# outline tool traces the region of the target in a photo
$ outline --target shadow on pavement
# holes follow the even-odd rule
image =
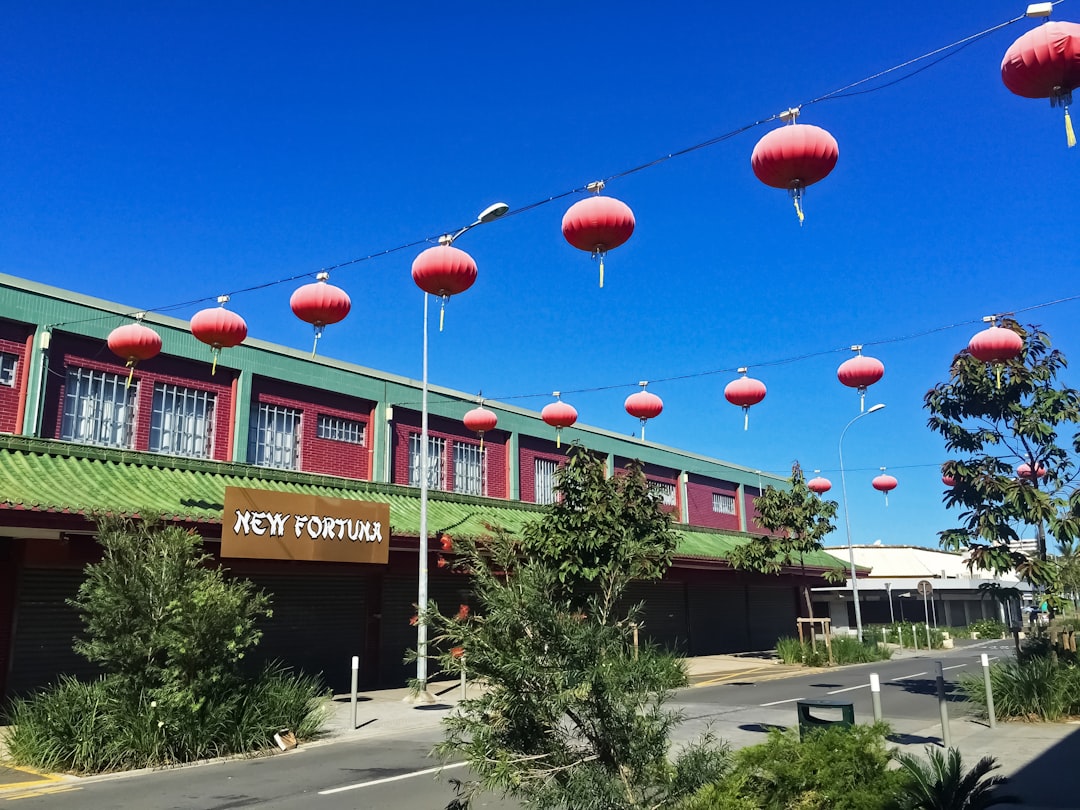
[[[1002,792],[1017,796],[1022,799],[1024,806],[1042,808],[1077,808],[1080,804],[1080,795],[1073,775],[1080,759],[1080,727],[1016,772],[1002,788]],[[964,762],[968,768],[976,764]]]
[[[761,723],[754,723],[752,724],[745,724],[738,727],[741,730],[758,733],[768,733],[772,731],[786,731],[788,727],[780,725]]]

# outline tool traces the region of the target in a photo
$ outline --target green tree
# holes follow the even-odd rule
[[[941,546],[951,550],[969,550],[972,565],[1001,574],[1013,568],[1025,579],[1052,594],[1058,589],[1058,568],[1047,556],[1047,531],[1061,543],[1080,537],[1080,499],[1074,483],[1075,453],[1080,452],[1080,394],[1056,379],[1066,367],[1066,356],[1051,347],[1049,336],[1036,326],[1022,327],[1013,320],[1005,320],[1001,325],[1018,333],[1024,346],[1018,358],[998,364],[983,363],[964,350],[953,359],[948,382],[939,383],[924,396],[931,429],[944,437],[947,451],[961,456],[942,464],[943,473],[956,481],[943,497],[948,507],[960,507],[961,526],[940,532]],[[1017,526],[1033,527],[1038,541],[1038,554],[1032,559],[1009,549],[1009,542],[1018,540]],[[1019,476],[1016,468],[1028,464],[1030,475]]]
[[[479,609],[443,617],[433,605],[427,611],[444,671],[457,671],[466,665],[469,676],[484,685],[477,697],[459,702],[457,711],[445,720],[446,735],[435,751],[443,757],[464,756],[476,778],[456,784],[457,796],[450,806],[464,809],[482,791],[510,795],[531,808],[572,808],[576,810],[613,810],[664,807],[721,774],[727,761],[726,748],[706,738],[670,759],[670,734],[681,715],[664,707],[672,691],[688,682],[682,660],[649,645],[634,649],[631,628],[637,609],[620,610],[620,599],[633,579],[658,579],[667,568],[677,539],[638,465],[609,480],[602,463],[575,446],[557,477],[558,502],[519,539],[497,529],[481,542],[459,537],[455,542],[462,570],[469,572]]]
[[[776,574],[798,563],[802,574],[801,592],[806,616],[813,616],[810,589],[805,576],[804,555],[823,549],[823,540],[835,527],[832,521],[837,512],[838,502],[823,499],[809,489],[798,461],[792,465],[791,486],[787,490],[768,486],[762,495],[754,499],[754,505],[758,513],[757,523],[771,533],[757,536],[751,541],[733,550],[728,557],[732,566],[768,574]],[[842,568],[838,566],[834,571],[825,575],[831,581],[844,580]]]

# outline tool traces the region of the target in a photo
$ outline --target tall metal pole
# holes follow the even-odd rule
[[[418,612],[417,633],[417,679],[420,697],[426,697],[428,673],[427,668],[427,622],[425,614],[428,602],[428,533],[427,528],[429,483],[428,478],[428,430],[428,324],[429,294],[425,291],[423,311],[423,350],[422,373],[421,427],[419,462],[420,467],[419,474],[420,503],[419,528]]]
[[[841,433],[839,441],[839,456],[845,519],[854,604],[858,641],[863,642],[863,630],[860,604],[859,600],[857,576],[850,524],[850,514],[846,489],[846,479],[843,461],[842,449],[844,436],[849,428],[860,419],[884,408],[884,404],[877,404],[849,421]]]

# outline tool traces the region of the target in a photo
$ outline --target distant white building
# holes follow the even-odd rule
[[[1020,602],[1004,603],[994,598],[985,588],[991,584],[1025,593],[1032,589],[1015,575],[995,576],[990,572],[969,568],[964,554],[914,546],[890,546],[873,544],[827,548],[827,552],[849,566],[852,554],[856,567],[862,570],[858,578],[858,596],[863,625],[884,624],[894,621],[911,621],[944,627],[961,627],[981,618],[995,618],[1010,626],[1021,622]],[[829,617],[836,632],[855,632],[855,611],[852,585],[849,577],[843,586],[813,589],[814,616]],[[925,597],[919,590],[920,583],[928,583]]]

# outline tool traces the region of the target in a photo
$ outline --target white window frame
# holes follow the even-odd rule
[[[551,505],[557,502],[556,476],[559,466],[558,462],[551,459],[536,457],[534,461],[534,497],[535,503],[543,505]]]
[[[317,428],[316,433],[318,438],[328,440],[365,446],[366,438],[366,426],[363,422],[325,414],[319,414],[317,420]]]
[[[446,491],[446,438],[428,435],[428,488]],[[420,487],[420,461],[421,433],[412,433],[409,437],[409,486]]]
[[[480,496],[486,495],[486,450],[482,450],[478,444],[463,442],[454,442],[454,472],[453,491],[457,493]]]
[[[18,355],[7,352],[0,351],[0,385],[13,388],[16,386],[18,368],[20,359]]]
[[[128,449],[133,447],[134,435],[135,405],[137,398],[138,382],[128,385],[127,376],[77,367],[67,370],[61,428],[61,439],[95,445]]]
[[[209,459],[213,457],[214,421],[216,409],[216,396],[213,392],[166,383],[159,382],[154,384],[149,441],[149,451],[187,457]]]
[[[257,403],[253,408],[249,435],[248,458],[252,465],[295,470],[300,469],[300,457],[302,429],[302,412],[298,409],[266,403]]]
[[[736,498],[733,494],[726,493],[712,492],[712,512],[724,515],[737,515],[737,503]]]
[[[650,481],[649,484],[651,491],[661,498],[661,504],[666,507],[675,507],[678,505],[677,500],[677,487],[675,483],[670,482]]]

